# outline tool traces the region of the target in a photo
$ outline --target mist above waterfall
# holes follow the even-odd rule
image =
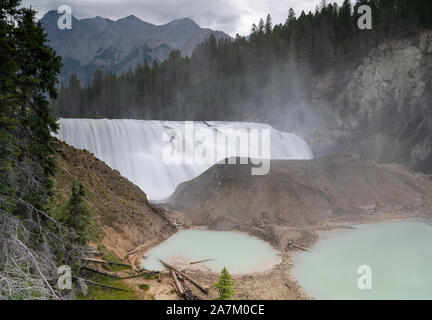
[[[193,179],[222,159],[230,157],[249,157],[250,149],[240,145],[236,139],[226,139],[224,149],[227,152],[215,158],[213,163],[199,163],[192,161],[188,161],[168,163],[163,158],[164,150],[177,142],[173,136],[172,141],[164,141],[163,136],[172,131],[183,133],[183,158],[194,159],[194,150],[198,144],[210,142],[201,142],[188,138],[184,131],[185,123],[181,122],[130,120],[59,119],[60,128],[58,138],[77,148],[86,149],[115,169],[143,190],[151,201],[160,200],[169,197],[180,183]],[[311,159],[313,156],[308,146],[304,140],[293,134],[278,131],[267,125],[254,123],[216,122],[194,122],[192,138],[199,131],[205,128],[228,134],[233,134],[239,130],[266,129],[270,131],[270,159]],[[218,149],[222,146],[215,145]]]

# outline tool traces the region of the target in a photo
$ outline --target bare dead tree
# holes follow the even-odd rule
[[[65,299],[70,298],[71,291],[62,291],[57,288],[57,281],[59,276],[57,272],[59,264],[74,264],[83,253],[83,247],[74,245],[68,240],[73,231],[63,226],[52,217],[44,212],[35,208],[21,199],[4,194],[0,194],[0,299]],[[19,207],[16,214],[12,214],[4,209],[12,204]]]

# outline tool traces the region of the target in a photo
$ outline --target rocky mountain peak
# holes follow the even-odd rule
[[[187,17],[177,19],[163,25],[156,25],[144,21],[132,14],[115,21],[99,16],[93,18],[77,19],[73,16],[72,30],[60,30],[57,26],[57,22],[60,16],[55,9],[47,12],[41,20],[42,25],[47,33],[51,45],[63,59],[64,66],[61,75],[61,80],[66,81],[71,73],[76,73],[81,81],[88,82],[97,68],[107,72],[122,73],[147,59],[148,62],[156,61],[160,62],[168,58],[171,49],[179,49],[183,55],[190,55],[197,44],[203,41],[213,33],[217,39],[222,37],[229,38],[225,33],[202,28],[194,21]]]

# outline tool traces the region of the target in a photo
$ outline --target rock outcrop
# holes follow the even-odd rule
[[[338,80],[336,76],[329,75],[319,80],[314,94],[315,102],[320,105],[326,125],[308,135],[307,139],[316,155],[340,152],[348,153],[386,163],[401,163],[417,171],[432,173],[432,32],[423,32],[419,38],[408,40],[391,41],[382,45],[371,52],[355,70],[346,75],[346,83],[334,96],[334,100],[328,99],[328,93]]]

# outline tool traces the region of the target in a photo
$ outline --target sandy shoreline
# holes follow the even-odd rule
[[[234,232],[238,232],[252,236],[266,242],[274,249],[278,251],[282,261],[269,270],[244,274],[236,274],[232,276],[236,284],[236,299],[273,300],[308,300],[313,299],[300,285],[292,272],[298,250],[287,250],[280,246],[276,246],[259,236],[244,231],[232,230]],[[312,250],[318,241],[325,237],[325,233],[340,229],[354,229],[357,225],[384,222],[407,221],[419,221],[430,223],[426,216],[419,214],[414,215],[409,213],[401,214],[396,212],[388,213],[382,212],[378,214],[364,215],[356,220],[349,217],[342,217],[336,221],[331,221],[318,225],[301,228],[280,227],[279,233],[293,239],[296,245]],[[219,274],[202,265],[190,265],[188,259],[173,259],[173,262],[195,279],[211,289],[209,296],[204,296],[199,292],[194,292],[203,299],[212,299],[216,297],[216,293],[211,288],[212,284],[217,281]],[[150,294],[152,299],[178,299],[172,291],[171,280],[166,273],[161,282],[151,281],[151,289]],[[141,247],[139,261],[153,248],[159,245],[169,238],[153,242]],[[190,227],[194,230],[209,230],[204,227]],[[303,236],[295,238],[294,234]],[[129,283],[134,284],[132,279]]]

